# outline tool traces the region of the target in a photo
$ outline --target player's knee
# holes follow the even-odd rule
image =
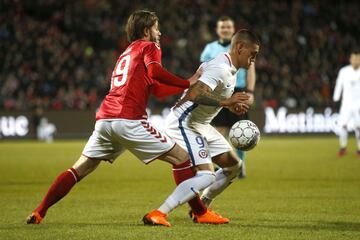
[[[242,164],[242,160],[239,161],[239,162],[234,165],[230,167],[227,167],[223,168],[223,171],[226,176],[230,179],[232,180],[233,179],[241,172]]]
[[[214,172],[207,170],[199,170],[198,172],[197,170],[196,176],[198,179],[198,181],[197,181],[199,184],[198,189],[193,189],[198,193],[209,186],[214,183],[216,179],[215,174]]]
[[[84,178],[86,176],[94,170],[96,169],[100,162],[100,160],[93,159],[89,159],[89,158],[82,155],[80,157],[75,163],[72,168],[76,171],[80,179]]]
[[[174,148],[168,153],[167,157],[170,157],[172,160],[174,165],[177,165],[182,164],[189,160],[189,156],[187,152],[177,144],[176,144]]]

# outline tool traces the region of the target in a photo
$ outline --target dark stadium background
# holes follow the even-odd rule
[[[17,118],[24,115],[27,119],[29,131],[24,137],[34,136],[33,116],[37,108],[43,109],[45,117],[58,126],[58,137],[81,137],[89,135],[93,126],[95,110],[109,89],[110,76],[117,57],[128,45],[124,31],[125,22],[130,13],[137,9],[147,9],[155,11],[160,19],[162,38],[163,65],[172,72],[185,78],[190,76],[199,65],[199,56],[205,44],[216,39],[214,28],[219,16],[228,15],[235,19],[237,29],[248,28],[258,33],[262,43],[261,50],[256,63],[257,78],[256,91],[256,103],[252,111],[254,121],[262,126],[264,122],[264,107],[270,107],[275,110],[282,106],[291,112],[305,111],[310,107],[323,114],[326,106],[337,112],[337,105],[333,104],[331,99],[338,70],[348,62],[349,49],[359,45],[360,27],[360,4],[356,1],[240,1],[236,0],[220,1],[190,0],[167,1],[163,0],[149,1],[111,1],[107,0],[67,1],[46,0],[30,1],[21,1],[1,0],[0,5],[0,127],[0,137],[19,137],[15,130],[5,129],[17,125]],[[162,101],[152,100],[149,107],[154,114],[174,103],[176,97]]]

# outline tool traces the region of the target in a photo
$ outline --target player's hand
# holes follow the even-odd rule
[[[249,109],[249,105],[248,105],[244,103],[237,103],[227,107],[231,112],[237,115],[241,115],[246,113]]]
[[[244,104],[249,105],[247,101],[249,100],[250,96],[244,92],[238,92],[234,94],[229,98],[221,101],[221,106],[225,107],[229,107],[237,103],[241,103]]]
[[[247,101],[247,105],[251,106],[252,104],[253,106],[254,100],[254,94],[252,93],[247,92],[246,94],[250,97],[249,98]]]
[[[187,80],[190,82],[190,86],[193,86],[198,80],[202,74],[203,70],[201,66],[200,66],[192,77],[191,77]]]

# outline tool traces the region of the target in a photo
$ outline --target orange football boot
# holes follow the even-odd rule
[[[147,225],[162,225],[167,227],[171,227],[171,224],[166,220],[167,214],[165,214],[158,210],[154,210],[144,216],[143,219],[144,224]]]
[[[340,148],[340,149],[337,154],[338,157],[341,157],[347,154],[347,152],[346,148]]]
[[[26,221],[27,224],[40,224],[40,223],[42,220],[42,218],[38,212],[34,212],[30,215],[29,215]]]
[[[216,224],[222,224],[229,223],[230,220],[227,218],[223,217],[220,215],[209,209],[207,209],[207,211],[202,215],[197,215],[193,213],[192,214],[192,218],[195,223]]]

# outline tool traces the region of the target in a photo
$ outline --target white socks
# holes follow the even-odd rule
[[[340,148],[346,148],[347,146],[348,135],[347,128],[345,127],[341,127],[339,130],[339,140]]]
[[[204,190],[201,198],[206,206],[209,207],[213,199],[217,196],[232,183],[232,180],[237,177],[241,170],[241,162],[239,162],[239,163],[231,167],[224,168],[220,168],[220,169],[216,171],[216,178],[215,182]]]
[[[204,190],[205,188],[209,186],[215,181],[215,177],[214,173],[210,171],[203,170],[201,171],[197,171],[197,174],[193,177],[181,183],[177,186],[173,192],[166,200],[158,209],[160,211],[167,214],[174,209],[182,204],[187,202],[193,198],[197,195],[199,195],[200,191]]]
[[[357,150],[360,150],[360,128],[356,128],[355,131],[356,140],[357,144]]]

